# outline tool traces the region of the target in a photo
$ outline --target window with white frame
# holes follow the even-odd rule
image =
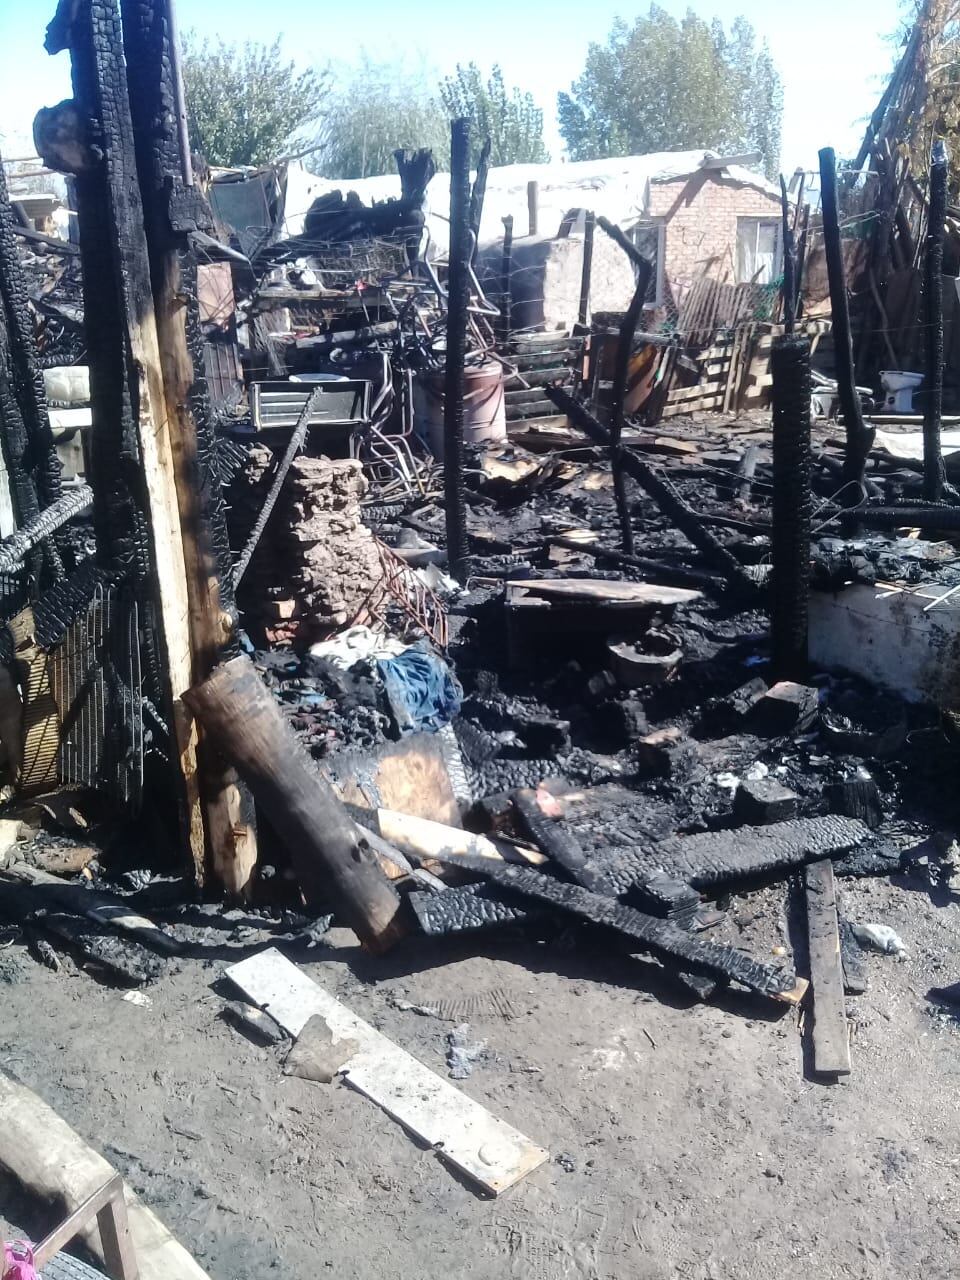
[[[770,284],[781,275],[783,263],[780,219],[741,217],[737,219],[736,278],[737,283],[749,283]]]
[[[652,263],[654,268],[645,301],[645,307],[660,307],[664,302],[665,221],[660,220],[646,220],[635,225],[628,234],[630,239],[644,257]]]

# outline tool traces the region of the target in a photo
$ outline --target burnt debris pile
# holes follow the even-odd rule
[[[175,36],[160,4],[61,4],[47,46],[70,56],[74,98],[37,122],[44,171],[62,175],[70,218],[28,217],[25,204],[0,189],[0,737],[4,758],[0,909],[8,936],[54,969],[80,963],[133,986],[159,981],[177,956],[246,955],[269,942],[308,958],[332,922],[352,928],[368,952],[436,956],[450,935],[481,950],[506,929],[543,959],[574,945],[598,965],[610,955],[690,998],[811,1004],[816,1071],[833,1078],[851,1070],[844,993],[863,988],[861,946],[889,935],[844,913],[848,878],[897,875],[953,893],[960,692],[960,522],[943,339],[931,343],[921,415],[904,406],[921,375],[887,371],[869,384],[840,226],[849,191],[829,150],[821,154],[822,210],[709,152],[680,180],[706,192],[728,180],[770,203],[785,259],[743,275],[712,262],[692,279],[671,265],[669,226],[653,261],[648,227],[571,205],[547,237],[536,229],[538,184],[524,192],[534,229],[524,236],[483,150],[473,171],[469,121],[453,121],[448,206],[428,151],[397,152],[399,191],[385,203],[332,189],[296,210],[288,168],[211,174],[187,145]],[[928,274],[943,271],[943,232],[930,201]]]

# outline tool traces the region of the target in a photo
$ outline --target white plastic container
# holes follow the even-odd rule
[[[478,367],[467,367],[464,371],[464,442],[469,445],[488,440],[503,441],[506,437],[506,423],[502,367],[492,360]],[[419,376],[414,384],[414,429],[436,458],[443,459],[444,411],[444,373],[439,371]]]

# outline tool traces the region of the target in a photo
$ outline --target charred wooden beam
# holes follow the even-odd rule
[[[809,338],[786,336],[775,341],[772,354],[773,400],[773,518],[771,604],[771,632],[774,674],[778,680],[804,680],[808,661],[808,624],[811,559],[810,549],[812,504],[810,435],[811,431],[811,383]]]
[[[644,258],[637,267],[637,277],[633,296],[620,324],[612,390],[610,427],[611,445],[611,460],[616,504],[620,526],[622,548],[625,554],[633,554],[634,543],[626,485],[626,477],[623,458],[622,435],[624,423],[624,405],[634,339],[652,274],[652,265]]]
[[[544,913],[494,885],[484,884],[473,884],[465,886],[446,889],[440,893],[415,892],[408,895],[408,900],[422,932],[430,937],[497,928],[517,924],[524,924],[542,917]]]
[[[475,248],[479,241],[486,187],[490,164],[490,159],[492,144],[489,135],[485,140],[480,153],[470,199],[470,227],[473,232]]]
[[[757,588],[738,561],[707,529],[669,481],[656,473],[633,452],[623,449],[622,466],[641,486],[657,504],[661,510],[729,581],[753,597],[757,595]],[[547,386],[546,393],[556,406],[568,415],[573,423],[598,444],[610,447],[611,435],[583,405],[561,387]]]
[[[537,792],[529,789],[520,789],[513,794],[514,807],[527,834],[542,852],[552,859],[578,883],[593,890],[602,891],[599,878],[590,869],[585,853],[574,836],[559,822],[545,813],[539,801]]]
[[[713,888],[740,880],[781,873],[825,857],[837,857],[852,850],[870,837],[869,829],[855,819],[829,815],[824,817],[794,820],[757,827],[746,827],[673,838],[661,842],[648,851],[651,867],[657,865],[700,889]]]
[[[18,229],[8,197],[5,174],[0,163],[0,419],[3,453],[12,486],[11,499],[19,522],[30,521],[61,496],[61,473],[47,413],[43,376],[37,361],[26,284],[14,237]],[[44,561],[51,577],[63,577],[63,565],[56,537],[45,543],[43,559],[33,556],[31,566],[36,574]]]
[[[944,363],[943,326],[943,252],[948,178],[946,149],[941,139],[934,144],[930,169],[929,200],[924,265],[924,303],[926,370],[926,395],[923,423],[923,491],[925,500],[932,502],[941,501],[946,483],[946,474],[941,445]]]
[[[577,885],[563,883],[530,869],[504,866],[492,870],[480,864],[483,860],[471,860],[471,867],[499,886],[531,900],[567,913],[595,925],[609,929],[630,942],[635,948],[680,965],[686,973],[735,981],[750,989],[778,1000],[794,1003],[801,997],[807,986],[788,970],[759,963],[741,951],[706,941],[685,931],[672,922],[648,915]]]
[[[639,250],[627,237],[621,228],[612,223],[609,219],[602,215],[597,218],[597,224],[627,255],[639,271],[645,263],[649,265]]]
[[[791,218],[787,186],[784,176],[780,174],[782,222],[783,280],[781,289],[783,321],[786,334],[793,334],[795,326],[797,285],[796,280],[796,262],[793,223]]]

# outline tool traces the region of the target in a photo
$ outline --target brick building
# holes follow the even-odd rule
[[[666,307],[708,269],[721,276],[726,272],[730,283],[769,283],[782,271],[781,200],[774,187],[752,174],[748,183],[723,168],[703,168],[685,177],[651,182],[649,207],[646,216],[627,231],[658,265],[656,303]]]
[[[734,283],[771,283],[782,271],[780,191],[762,177],[736,162],[756,157],[721,158],[709,152],[684,152],[563,165],[527,166],[490,171],[482,231],[495,216],[514,215],[513,274],[513,328],[567,328],[576,317],[580,293],[585,213],[591,211],[617,224],[656,266],[648,301],[648,326],[676,314],[681,299],[697,278],[705,274]],[[622,311],[628,304],[634,289],[634,272],[622,251],[598,230],[595,241],[590,297],[591,311]],[[497,288],[503,234],[482,244],[481,262],[485,277]],[[539,234],[525,236],[527,180],[538,183]]]

